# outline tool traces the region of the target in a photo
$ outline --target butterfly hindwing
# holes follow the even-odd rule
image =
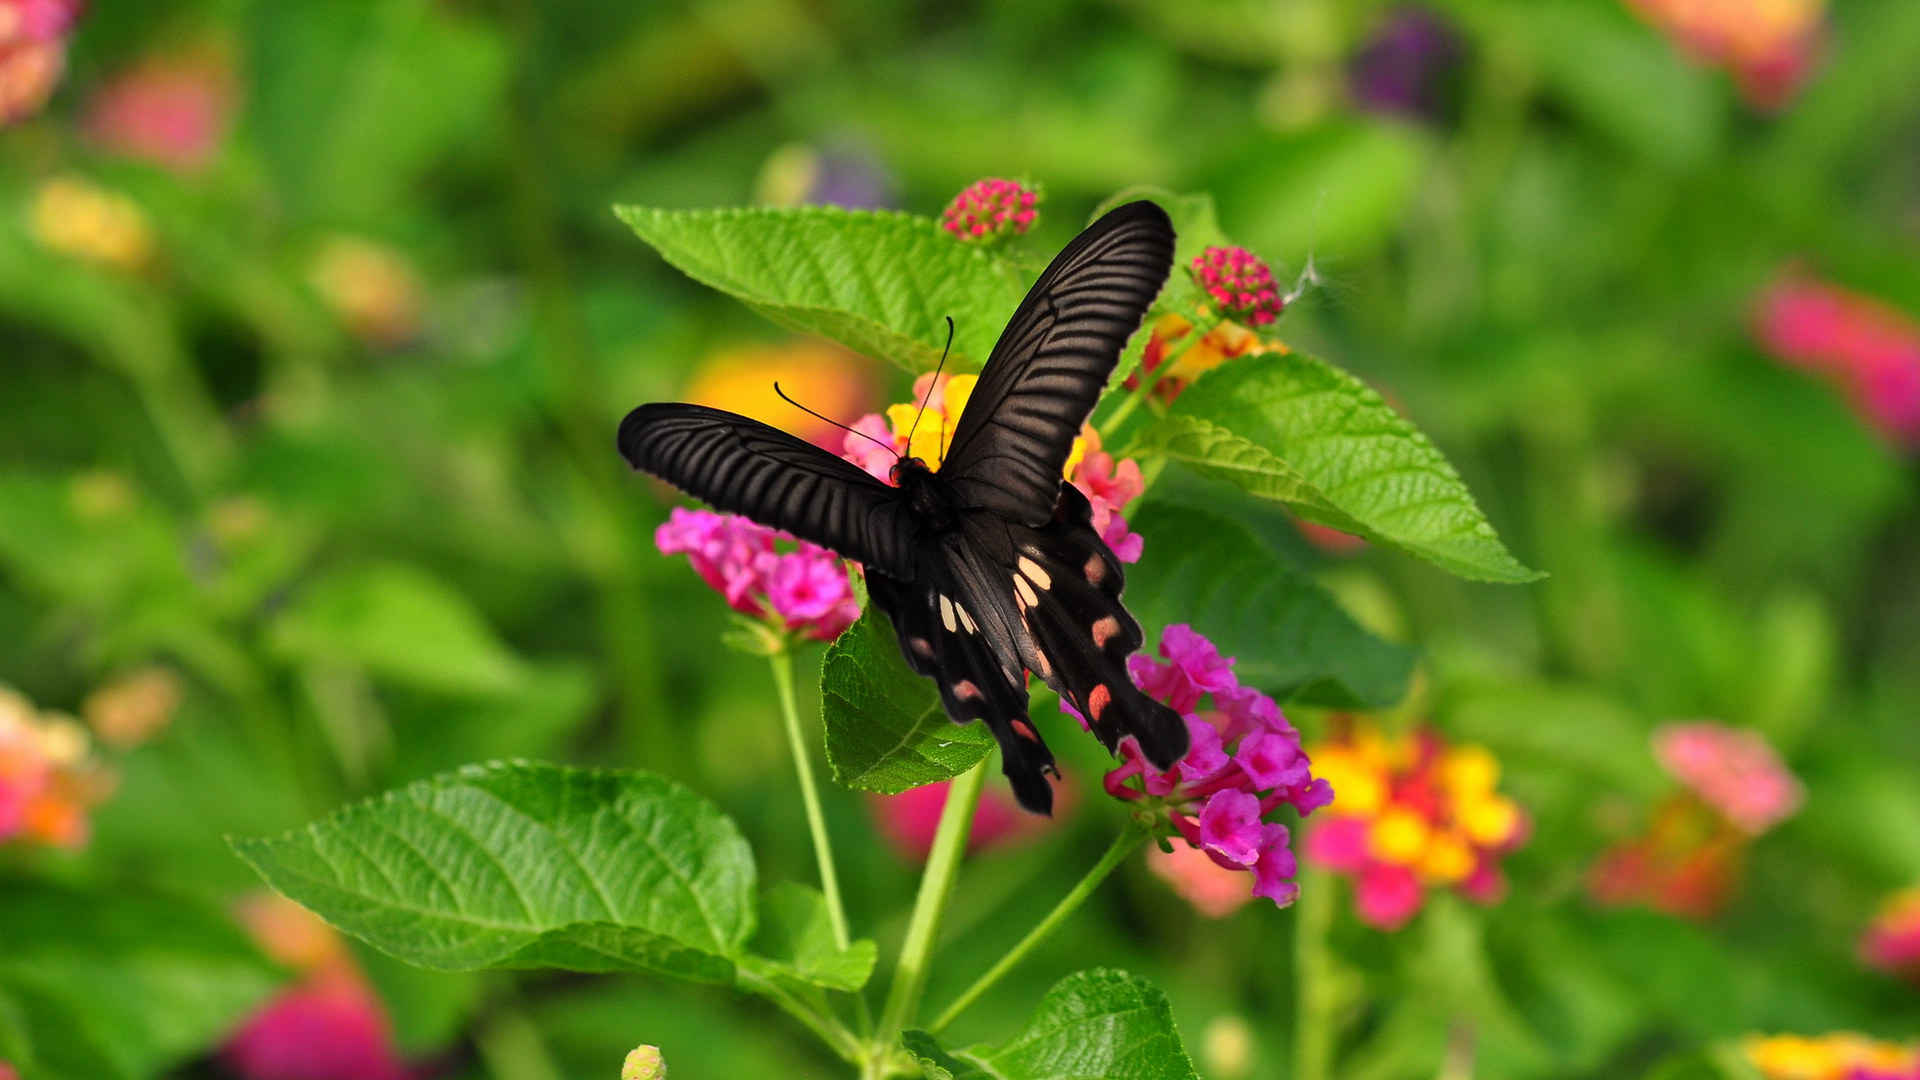
[[[1003,770],[1021,804],[1032,812],[1051,813],[1052,791],[1046,775],[1055,772],[1054,760],[1027,715],[1028,695],[1024,673],[1005,647],[1013,638],[996,636],[987,628],[997,622],[991,601],[983,602],[952,580],[932,571],[922,576],[929,579],[906,584],[880,572],[867,572],[870,599],[891,619],[909,667],[934,680],[947,715],[956,723],[983,721],[1002,749]]]
[[[775,428],[743,416],[698,405],[655,403],[632,409],[619,426],[618,447],[629,463],[715,506],[787,532],[875,568],[906,576],[912,573],[913,522],[899,490],[883,484],[852,463]]]
[[[1076,708],[1110,752],[1116,750],[1120,739],[1131,734],[1148,760],[1163,769],[1171,768],[1188,750],[1189,735],[1184,720],[1169,707],[1139,692],[1127,670],[1127,658],[1144,644],[1140,625],[1119,601],[1124,579],[1119,562],[1091,526],[1088,500],[1077,488],[1063,483],[1054,519],[1041,529],[1011,528],[1014,551],[1009,581],[1027,633],[1038,653],[1031,666],[1038,675]]]
[[[1073,441],[1098,400],[1129,336],[1137,329],[1169,273],[1175,238],[1167,214],[1152,202],[1139,201],[1112,210],[1082,232],[1053,261],[1033,285],[996,344],[958,422],[940,472],[969,506],[984,508],[1021,523],[1038,526],[1050,519],[1061,474]]]

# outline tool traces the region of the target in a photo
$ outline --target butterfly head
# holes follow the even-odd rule
[[[913,486],[915,481],[922,477],[931,475],[931,471],[923,459],[916,457],[901,457],[890,467],[888,480],[893,486],[900,487]]]

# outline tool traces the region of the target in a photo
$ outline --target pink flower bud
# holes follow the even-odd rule
[[[1257,328],[1273,323],[1284,309],[1285,301],[1280,297],[1270,268],[1266,263],[1241,247],[1208,247],[1189,266],[1195,280],[1224,315]]]
[[[969,242],[993,242],[1010,235],[1025,234],[1036,219],[1038,194],[1015,181],[997,178],[988,178],[977,181],[960,192],[949,204],[943,214],[942,227],[958,239]]]

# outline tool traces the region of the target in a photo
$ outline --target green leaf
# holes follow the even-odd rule
[[[1144,446],[1264,498],[1284,502],[1304,518],[1400,548],[1465,578],[1515,584],[1542,576],[1519,563],[1505,548],[1455,470],[1421,432],[1391,409],[1373,389],[1327,363],[1298,353],[1238,358],[1207,374],[1181,395],[1167,416],[1143,435]]]
[[[584,770],[529,763],[498,763],[459,770],[350,806],[306,828],[273,838],[232,840],[235,850],[277,889],[372,945],[410,963],[438,969],[557,967],[588,971],[644,970],[702,981],[731,981],[732,964],[754,927],[752,855],[736,826],[711,803],[676,783],[648,773]]]
[[[1152,501],[1129,517],[1129,526],[1146,538],[1144,559],[1127,570],[1125,600],[1129,609],[1156,632],[1173,623],[1190,623],[1237,660],[1236,673],[1241,680],[1294,700],[1333,707],[1383,707],[1404,695],[1414,658],[1412,649],[1379,639],[1355,623],[1328,593],[1303,573],[1277,559],[1245,527],[1207,511]]]
[[[846,630],[828,649],[823,660],[821,688],[828,760],[837,781],[851,788],[891,794],[957,776],[978,764],[993,749],[993,741],[982,725],[955,725],[947,718],[932,682],[909,669],[900,653],[890,624],[870,602],[859,620]]]
[[[470,694],[496,694],[514,691],[528,677],[522,663],[498,639],[465,597],[419,570],[399,563],[344,568],[316,582],[279,615],[270,630],[270,642],[283,657],[294,660],[363,667],[371,675],[429,690]]]
[[[950,367],[980,366],[1032,280],[1008,260],[952,238],[930,219],[894,212],[852,211],[829,207],[679,211],[622,205],[615,213],[670,263],[691,277],[746,303],[784,326],[833,338],[854,349],[917,372],[935,366],[947,337],[945,318],[951,315],[956,326]]]
[[[975,1047],[953,1054],[944,1053],[928,1033],[917,1031],[903,1034],[903,1044],[921,1062],[925,1076],[958,1080],[992,1077],[1002,1080],[1179,1080],[1197,1077],[1177,1032],[1166,996],[1144,979],[1117,970],[1093,969],[1068,976],[1048,991],[1025,1030],[1014,1039],[997,1047]]]
[[[815,889],[784,881],[768,891],[761,908],[760,928],[752,946],[753,954],[742,962],[767,978],[782,978],[808,985],[848,991],[858,991],[869,980],[878,954],[873,940],[855,941],[843,952],[836,945],[824,897]]]
[[[991,1080],[993,1075],[977,1065],[956,1058],[943,1049],[929,1032],[918,1029],[910,1029],[902,1032],[901,1045],[916,1059],[926,1080]]]
[[[280,977],[252,947],[234,922],[216,908],[119,889],[110,894],[85,893],[17,880],[0,889],[0,989],[8,1000],[11,1034],[0,1034],[0,1042],[31,1049],[38,1076],[144,1080],[198,1054],[224,1036],[273,991]]]

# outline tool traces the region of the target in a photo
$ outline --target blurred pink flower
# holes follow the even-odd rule
[[[1877,912],[1860,942],[1861,957],[1868,966],[1880,971],[1899,976],[1920,985],[1920,886],[1914,886],[1891,895]]]
[[[201,169],[216,152],[227,131],[234,104],[236,81],[224,53],[209,47],[198,53],[153,57],[117,75],[90,96],[82,126],[90,139],[111,152],[152,162],[181,172]]]
[[[1223,869],[1253,873],[1252,894],[1288,907],[1298,894],[1289,827],[1266,819],[1284,805],[1304,816],[1332,801],[1333,791],[1324,780],[1316,779],[1298,736],[1271,698],[1239,683],[1232,673],[1233,659],[1221,657],[1215,645],[1186,625],[1168,626],[1158,649],[1165,662],[1137,653],[1129,658],[1129,672],[1142,691],[1183,713],[1191,738],[1189,752],[1170,770],[1162,773],[1145,760],[1131,737],[1120,741],[1122,764],[1105,775],[1104,788],[1114,797],[1164,809],[1169,830]],[[1063,711],[1078,716],[1064,701]]]
[[[384,1009],[369,987],[356,975],[338,970],[319,973],[280,995],[250,1018],[221,1051],[226,1066],[245,1080],[406,1080],[410,1073],[400,1059]]]
[[[997,178],[985,178],[964,189],[950,202],[942,216],[942,227],[956,238],[971,242],[989,242],[1025,233],[1036,219],[1039,194],[1015,181]]]
[[[1224,918],[1254,900],[1241,869],[1222,867],[1207,852],[1183,843],[1174,845],[1167,852],[1156,848],[1149,850],[1147,860],[1149,870],[1168,884],[1179,896],[1208,918]]]
[[[1653,736],[1654,754],[1661,765],[1725,818],[1749,835],[1759,835],[1793,814],[1803,799],[1802,786],[1758,733],[1714,723],[1702,722],[1662,726]]]
[[[1625,0],[1628,7],[1649,23],[1666,33],[1680,48],[1703,63],[1728,70],[1746,101],[1760,109],[1778,109],[1791,100],[1812,72],[1823,39],[1825,0]]]
[[[1277,321],[1286,302],[1280,295],[1268,264],[1243,247],[1208,247],[1191,261],[1190,271],[1195,281],[1212,300],[1221,313],[1230,318],[1257,328]]]
[[[663,554],[686,554],[700,578],[722,594],[733,609],[756,618],[775,613],[791,628],[818,640],[832,640],[859,616],[845,564],[831,552],[735,515],[700,509],[674,508],[655,534],[656,545]],[[779,550],[782,543],[791,545],[790,550]]]
[[[901,857],[917,861],[924,860],[929,852],[952,784],[943,780],[891,795],[870,794],[868,806],[883,836]],[[968,851],[985,850],[1028,839],[1056,825],[1073,805],[1072,787],[1057,781],[1054,814],[1050,817],[1027,813],[1002,789],[991,784],[981,791],[968,841]]]
[[[1755,311],[1754,332],[1762,347],[1784,362],[1810,370],[1839,386],[1863,418],[1890,440],[1909,447],[1920,446],[1920,322],[1878,300],[1788,271],[1762,294]]]
[[[85,7],[81,0],[0,0],[0,126],[36,113],[49,98],[65,68],[66,37]]]
[[[93,755],[85,729],[67,715],[38,711],[27,698],[0,684],[0,844],[12,841],[72,849],[82,847],[90,834],[88,812],[109,794],[114,780]]]

